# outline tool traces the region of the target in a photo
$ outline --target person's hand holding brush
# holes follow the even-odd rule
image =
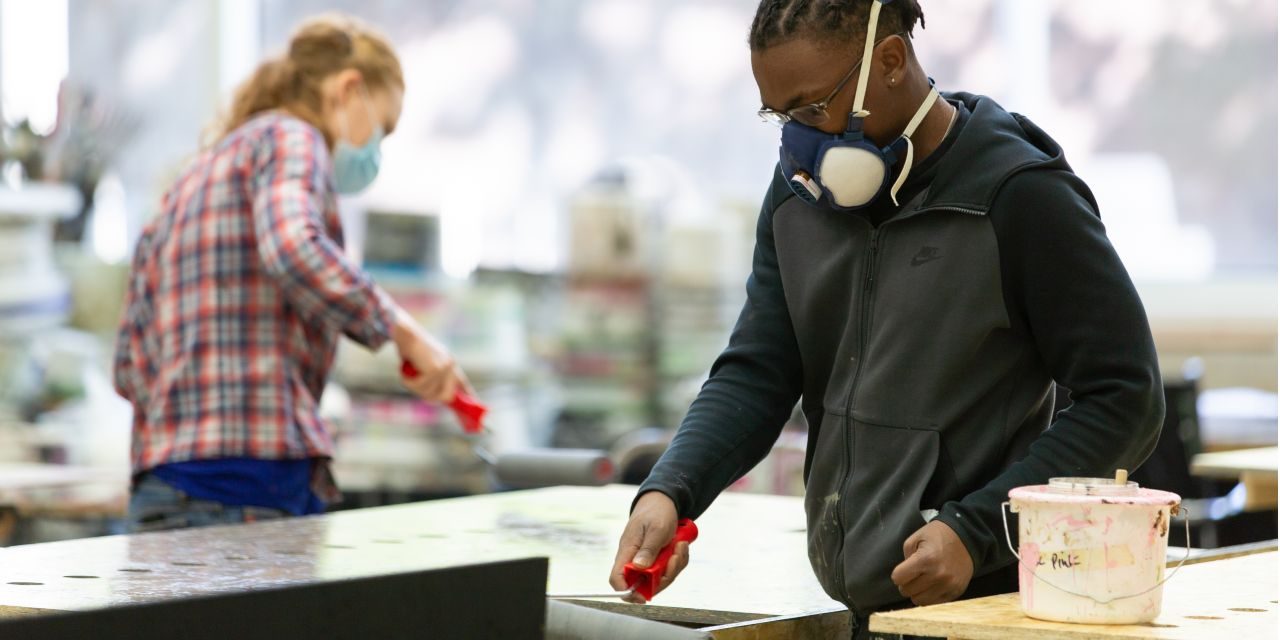
[[[401,380],[411,392],[428,402],[449,403],[459,389],[471,392],[470,383],[446,347],[415,322],[409,314],[402,309],[397,309],[395,324],[392,331],[392,338],[402,361],[411,365],[414,375],[404,375]]]

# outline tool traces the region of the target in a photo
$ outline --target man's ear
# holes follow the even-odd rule
[[[909,46],[901,35],[894,35],[885,39],[879,46],[877,66],[886,83],[892,78],[901,83],[910,55]]]

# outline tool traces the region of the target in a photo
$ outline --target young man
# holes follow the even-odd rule
[[[1016,568],[1003,540],[1001,504],[1012,487],[1043,483],[1054,476],[1110,476],[1116,468],[1135,469],[1157,441],[1164,408],[1155,350],[1142,304],[1100,221],[1096,203],[1052,139],[1027,119],[1007,112],[989,98],[966,93],[938,94],[914,54],[910,38],[923,14],[916,0],[762,0],[750,32],[752,64],[767,118],[782,125],[782,159],[762,208],[747,301],[729,343],[670,446],[639,491],[610,582],[622,589],[621,565],[633,560],[645,566],[670,539],[678,517],[697,518],[726,487],[766,456],[798,398],[809,426],[805,498],[811,564],[826,593],[850,606],[861,638],[868,614],[878,610],[1016,590]],[[1071,390],[1073,405],[1054,416],[1054,381]],[[666,586],[689,561],[683,544],[663,581]]]

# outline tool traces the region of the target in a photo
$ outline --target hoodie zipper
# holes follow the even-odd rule
[[[844,468],[838,485],[839,497],[836,503],[837,524],[840,535],[840,548],[837,553],[837,570],[838,582],[847,602],[853,600],[847,587],[843,558],[846,531],[844,507],[847,484],[851,475],[852,457],[849,434],[852,429],[854,400],[861,381],[861,375],[866,361],[869,344],[878,255],[881,233],[885,226],[906,218],[899,217],[885,222],[879,227],[873,228],[870,235],[870,247],[867,255],[865,275],[862,288],[862,299],[859,306],[860,325],[859,330],[859,361],[854,373],[851,389],[847,398],[845,416],[846,426],[843,430]],[[950,211],[968,215],[987,215],[986,211],[953,206],[934,206],[919,209],[911,213],[911,216],[934,211]]]
[[[975,215],[980,216],[987,215],[989,211],[952,206],[934,206],[920,209],[912,213],[913,216],[923,213],[938,211],[950,211],[970,215]]]
[[[844,505],[847,485],[851,473],[852,459],[850,440],[850,432],[852,428],[852,409],[866,358],[867,347],[869,342],[872,301],[874,292],[880,228],[873,228],[870,237],[870,247],[867,255],[866,269],[859,308],[859,360],[855,370],[851,387],[846,403],[845,424],[843,431],[843,445],[844,469],[838,485],[839,497],[836,502],[836,512],[840,535],[840,548],[837,554],[838,581],[847,601],[852,600],[847,588],[843,558],[844,545],[846,535]]]

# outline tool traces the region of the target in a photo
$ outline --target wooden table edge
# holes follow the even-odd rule
[[[871,614],[869,627],[872,632],[922,635],[933,637],[961,637],[967,640],[1005,640],[1001,635],[990,633],[989,627],[980,627],[972,631],[978,635],[968,635],[956,636],[951,632],[968,630],[963,622],[948,622],[949,636],[939,636],[934,622],[903,619],[898,616],[917,609],[927,609],[932,607],[919,607]],[[1208,554],[1192,557],[1184,561],[1186,565],[1198,564],[1278,551],[1280,547],[1280,540],[1272,540],[1237,545],[1210,550]],[[991,601],[1007,598],[1017,597],[1017,592],[969,600],[971,601]],[[1176,566],[1180,560],[1169,560],[1166,566],[1171,568]],[[1087,630],[1081,630],[1083,638]]]

